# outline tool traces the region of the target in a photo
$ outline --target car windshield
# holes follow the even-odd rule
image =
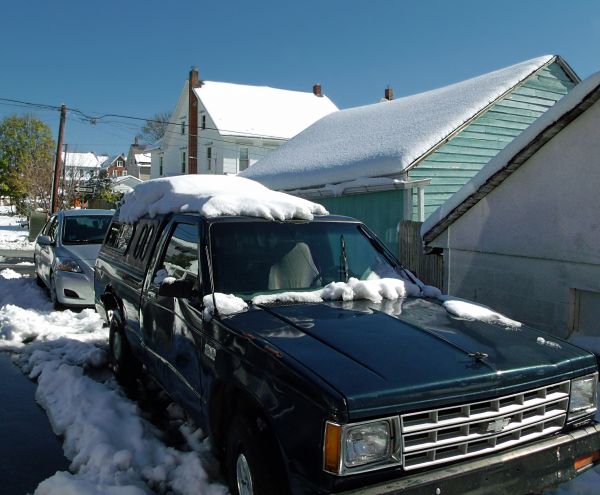
[[[229,222],[212,224],[211,232],[213,277],[216,292],[232,293],[247,300],[258,294],[319,289],[332,282],[346,281],[352,276],[361,280],[389,277],[400,277],[393,262],[378,249],[365,233],[360,224],[329,222],[297,223],[256,222]]]
[[[111,220],[113,216],[105,215],[90,215],[88,216],[81,216],[65,217],[64,222],[62,240],[63,244],[98,244],[102,243]]]

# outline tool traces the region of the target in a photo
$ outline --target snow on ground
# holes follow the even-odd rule
[[[150,217],[171,212],[199,212],[209,217],[224,215],[243,215],[281,221],[292,219],[312,220],[314,215],[328,214],[324,207],[315,203],[283,193],[270,190],[258,183],[251,180],[233,176],[205,175],[187,175],[150,180],[140,184],[132,191],[124,196],[119,215],[120,220],[127,223],[132,223],[147,213]]]
[[[106,368],[108,332],[98,315],[93,310],[56,312],[51,310],[51,305],[45,292],[36,286],[33,279],[7,269],[0,272],[0,350],[13,351],[15,361],[30,378],[37,380],[36,400],[45,409],[55,433],[63,438],[64,455],[71,461],[70,472],[59,472],[41,483],[34,495],[139,495],[151,493],[224,495],[227,491],[223,485],[210,482],[205,464],[212,462],[207,444],[198,440],[204,435],[190,424],[182,424],[181,433],[188,439],[186,451],[165,445],[160,431],[142,417],[138,405],[127,398],[110,373],[101,372]]]
[[[21,224],[27,220],[23,217],[8,215],[12,212],[11,207],[4,207],[0,207],[0,250],[32,251],[34,247],[34,243],[28,241],[28,232],[27,227],[22,227]]]

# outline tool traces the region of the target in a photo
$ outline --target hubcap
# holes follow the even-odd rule
[[[253,490],[252,477],[249,465],[246,458],[243,453],[240,453],[237,459],[236,467],[237,481],[237,486],[239,495],[253,495]]]

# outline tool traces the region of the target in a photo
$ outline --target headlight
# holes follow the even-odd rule
[[[61,258],[57,257],[55,266],[57,270],[68,272],[80,273],[83,271],[79,265],[75,260],[67,258]]]
[[[582,416],[594,413],[597,409],[598,376],[598,372],[581,378],[571,380],[571,388],[569,408],[569,419],[573,419]]]
[[[324,457],[324,470],[340,475],[366,471],[377,468],[400,464],[400,449],[398,420],[397,417],[345,425],[340,425],[327,421],[325,432]]]

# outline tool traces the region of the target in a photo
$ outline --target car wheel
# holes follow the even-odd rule
[[[56,289],[54,273],[52,272],[50,273],[49,282],[49,288],[48,288],[53,307],[56,310],[60,310],[64,309],[64,307],[59,301],[56,293]]]
[[[119,383],[128,386],[135,384],[140,372],[141,368],[140,364],[137,359],[133,354],[123,330],[121,326],[113,316],[110,321],[109,340],[109,364]]]
[[[45,286],[45,285],[42,279],[38,273],[36,271],[36,283],[38,287],[44,288]]]
[[[285,482],[285,476],[281,475],[283,467],[272,440],[265,435],[259,433],[258,429],[252,425],[246,417],[237,415],[228,434],[226,450],[226,469],[230,491],[232,495],[280,495],[288,493]]]

